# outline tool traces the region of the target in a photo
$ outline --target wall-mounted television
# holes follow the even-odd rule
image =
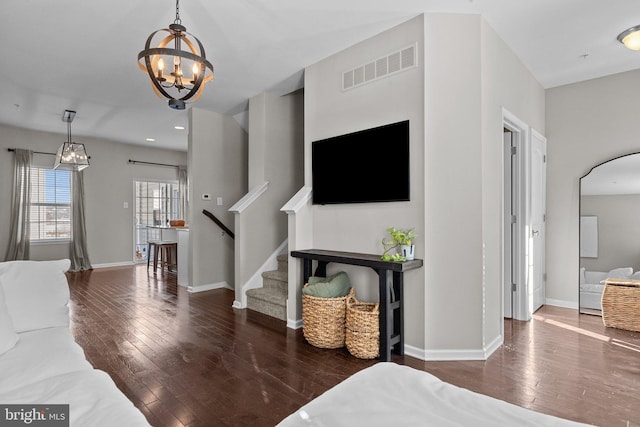
[[[312,204],[335,204],[410,201],[410,161],[409,120],[399,122],[312,142]]]

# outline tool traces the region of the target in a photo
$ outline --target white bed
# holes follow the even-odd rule
[[[428,426],[447,427],[451,426],[496,427],[514,426],[523,427],[543,427],[547,426],[564,427],[587,426],[583,424],[535,412],[494,398],[469,391],[444,382],[429,373],[390,362],[380,362],[355,374],[307,404],[281,422],[278,427],[314,426],[319,427],[354,426]]]

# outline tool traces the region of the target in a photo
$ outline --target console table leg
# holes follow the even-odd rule
[[[392,276],[389,270],[379,270],[377,271],[379,278],[379,302],[380,306],[379,321],[380,336],[379,337],[379,361],[391,361],[391,333],[393,329],[391,312],[389,291],[392,284]]]
[[[326,269],[328,262],[318,261],[314,275],[318,277],[326,277]]]
[[[309,259],[304,259],[303,262],[303,286],[307,283],[309,278],[312,274],[312,266],[313,260]]]
[[[399,334],[399,341],[397,344],[396,353],[404,356],[404,312],[403,289],[403,274],[397,272],[393,272],[393,288],[395,297],[395,301],[399,301],[399,307],[395,310],[393,310],[393,331]]]

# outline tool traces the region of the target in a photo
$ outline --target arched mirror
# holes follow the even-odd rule
[[[580,180],[580,238],[579,307],[581,313],[601,315],[601,300],[604,286],[601,282],[609,277],[640,279],[640,153],[634,153],[607,161],[596,166]]]

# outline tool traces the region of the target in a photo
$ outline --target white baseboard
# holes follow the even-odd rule
[[[225,288],[232,289],[225,280],[224,282],[220,282],[211,284],[207,284],[192,286],[188,286],[186,290],[190,293],[195,293],[216,289]]]
[[[96,264],[92,265],[93,269],[105,268],[114,267],[130,266],[139,264],[131,261],[124,261],[126,262],[108,263]]]
[[[548,305],[559,307],[574,309],[578,309],[578,304],[577,302],[561,300],[551,299],[546,298],[548,299],[545,300],[545,304]]]
[[[303,324],[302,319],[295,320],[291,319],[287,319],[287,328],[293,329],[295,329],[293,330],[302,328]]]
[[[405,344],[405,354],[426,361],[451,361],[474,360],[486,360],[484,351],[480,350],[429,350],[419,349]]]
[[[426,350],[405,344],[404,349],[405,355],[417,358],[426,361],[454,361],[477,360],[487,360],[489,356],[501,346],[503,342],[503,337],[501,336],[495,338],[484,350],[455,350],[451,349],[439,350]]]

